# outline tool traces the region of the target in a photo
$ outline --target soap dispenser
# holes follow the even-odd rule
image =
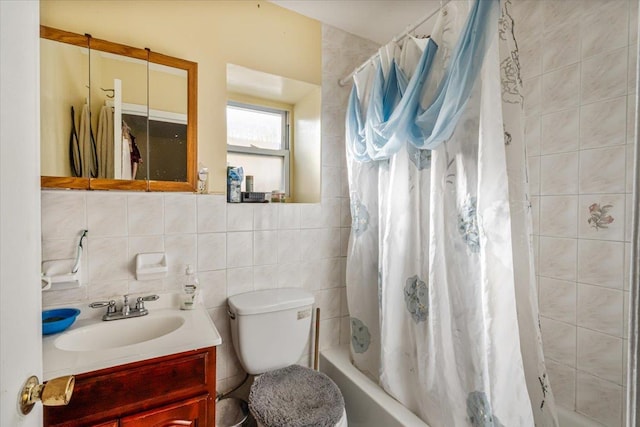
[[[193,269],[191,265],[187,265],[185,272],[185,279],[183,285],[183,291],[181,305],[181,309],[186,310],[190,310],[194,308],[196,301],[197,294],[199,283],[197,276]]]

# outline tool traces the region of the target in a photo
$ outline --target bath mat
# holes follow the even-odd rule
[[[250,390],[249,407],[253,416],[264,425],[283,427],[334,427],[342,416],[344,409],[344,402],[341,392],[333,381],[325,374],[297,365],[292,365],[284,368],[265,373],[256,378]]]

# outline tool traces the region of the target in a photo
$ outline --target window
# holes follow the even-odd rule
[[[289,195],[289,111],[233,102],[228,102],[226,111],[227,115],[227,159],[230,166],[243,167],[245,176],[250,175],[254,176],[254,191],[259,192],[283,191]]]

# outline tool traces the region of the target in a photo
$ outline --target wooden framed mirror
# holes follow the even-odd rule
[[[41,27],[41,186],[49,188],[156,191],[195,191],[197,176],[197,63],[142,49],[48,27]]]

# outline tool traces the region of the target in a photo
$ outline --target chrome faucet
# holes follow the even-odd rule
[[[159,295],[151,295],[143,297],[138,297],[134,308],[131,308],[129,304],[129,295],[123,295],[123,304],[120,310],[117,309],[115,300],[94,302],[88,305],[92,308],[98,308],[107,307],[107,311],[102,318],[103,321],[118,320],[123,319],[144,316],[150,312],[144,307],[144,302],[159,300]]]

